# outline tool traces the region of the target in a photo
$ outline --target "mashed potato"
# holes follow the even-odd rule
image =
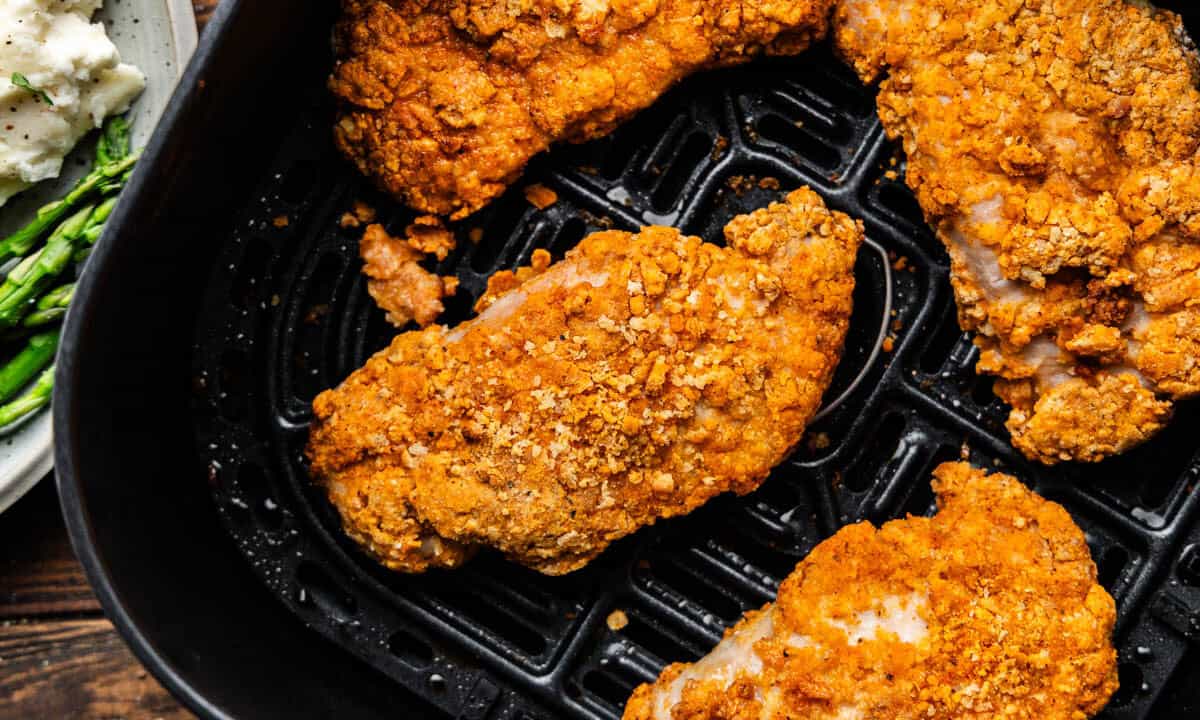
[[[104,0],[0,0],[0,204],[36,182],[59,176],[63,158],[90,129],[100,126],[107,116],[124,111],[145,86],[145,76],[134,66],[122,63],[119,52],[107,36],[103,24],[90,22]],[[35,92],[13,83],[14,73],[23,76]],[[53,104],[48,104],[42,96],[43,91]]]

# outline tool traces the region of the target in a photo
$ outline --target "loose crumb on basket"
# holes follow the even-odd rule
[[[356,200],[351,211],[344,213],[339,220],[340,227],[345,228],[356,228],[372,222],[376,219],[376,211],[365,203],[361,201]]]
[[[615,631],[620,631],[629,625],[629,619],[627,615],[624,611],[618,609],[611,612],[606,619],[606,623],[610,630]]]
[[[455,247],[456,243],[454,235],[442,222],[438,217],[430,215],[417,217],[405,230],[406,241],[410,247],[422,253],[435,256],[439,261],[444,260]]]
[[[378,306],[387,313],[387,320],[399,328],[413,321],[424,327],[434,322],[444,309],[442,299],[454,295],[459,284],[456,277],[441,277],[422,268],[419,263],[425,257],[421,247],[429,246],[428,238],[414,237],[411,232],[421,236],[423,226],[415,224],[408,227],[410,236],[403,240],[388,234],[381,224],[368,225],[360,244],[360,253],[365,263],[363,271],[368,278],[368,291]]]
[[[530,204],[540,210],[544,210],[556,203],[558,199],[557,193],[553,190],[540,183],[536,183],[525,187],[524,192],[525,197]]]
[[[710,158],[713,162],[717,162],[725,153],[729,147],[729,139],[723,135],[718,135],[714,143],[712,152]]]

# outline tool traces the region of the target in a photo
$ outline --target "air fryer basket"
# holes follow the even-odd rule
[[[869,237],[888,251],[887,265],[867,248],[859,256],[855,314],[843,363],[827,398],[835,398],[860,374],[865,378],[846,401],[810,428],[798,451],[756,492],[745,498],[722,498],[688,517],[661,523],[616,544],[590,567],[562,578],[546,578],[487,552],[460,570],[405,577],[379,568],[340,533],[337,514],[307,480],[302,454],[313,396],[343,379],[394,335],[365,291],[356,248],[361,229],[342,227],[341,218],[359,200],[375,208],[388,228],[400,233],[413,214],[377,193],[338,157],[329,137],[333,107],[322,83],[328,60],[306,76],[271,144],[242,169],[240,211],[206,242],[191,352],[190,429],[195,441],[188,478],[205,477],[223,526],[284,613],[406,690],[415,714],[476,720],[617,719],[628,694],[670,662],[700,658],[743,612],[771,600],[779,582],[812,547],[846,523],[933,512],[929,473],[937,463],[965,456],[978,465],[1012,472],[1067,508],[1085,531],[1103,583],[1117,598],[1121,688],[1103,718],[1175,717],[1200,675],[1200,492],[1200,404],[1183,403],[1171,428],[1142,448],[1099,465],[1045,468],[1028,463],[1011,449],[1003,425],[1007,410],[973,369],[978,353],[956,324],[946,256],[903,182],[904,160],[875,118],[872,94],[822,45],[799,58],[763,61],[690,79],[608,138],[539,157],[517,186],[481,213],[456,225],[460,247],[436,268],[462,282],[442,319],[450,325],[468,317],[491,272],[525,263],[535,248],[548,248],[556,258],[593,230],[666,223],[716,242],[727,219],[778,198],[788,189],[809,184],[832,206],[864,220]],[[542,211],[530,206],[521,190],[534,182],[555,190],[559,201]],[[891,307],[887,350],[869,364],[886,307]],[[612,630],[606,620],[620,609],[629,625]],[[466,238],[473,228],[483,229],[480,243]]]

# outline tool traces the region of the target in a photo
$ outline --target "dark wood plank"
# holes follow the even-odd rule
[[[34,618],[55,615],[99,612],[100,608],[71,549],[60,511],[53,478],[47,478],[0,516],[0,619],[17,618]]]
[[[191,717],[141,666],[104,619],[77,620],[27,623],[8,621],[0,624],[0,718],[105,718],[181,720]]]

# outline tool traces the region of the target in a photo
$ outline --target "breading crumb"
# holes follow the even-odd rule
[[[339,223],[340,227],[345,228],[357,228],[365,224],[373,222],[376,218],[376,210],[360,200],[355,200],[352,206],[352,210],[343,214],[340,218]]]
[[[443,310],[442,299],[453,295],[459,285],[456,277],[440,277],[422,268],[419,263],[423,256],[412,240],[402,240],[389,235],[381,225],[373,224],[368,226],[360,242],[360,254],[364,261],[363,273],[368,277],[368,291],[379,307],[385,311],[388,322],[400,328],[414,321],[422,328],[434,322]]]
[[[536,208],[543,211],[556,203],[558,199],[557,193],[553,190],[539,183],[526,186],[524,190],[524,195],[527,201]]]
[[[615,632],[623,629],[629,625],[629,619],[624,611],[618,609],[613,611],[606,617],[606,623],[609,629]]]
[[[445,259],[456,246],[454,234],[435,216],[426,215],[418,217],[405,229],[406,241],[413,249],[428,255],[433,255],[440,261]]]

